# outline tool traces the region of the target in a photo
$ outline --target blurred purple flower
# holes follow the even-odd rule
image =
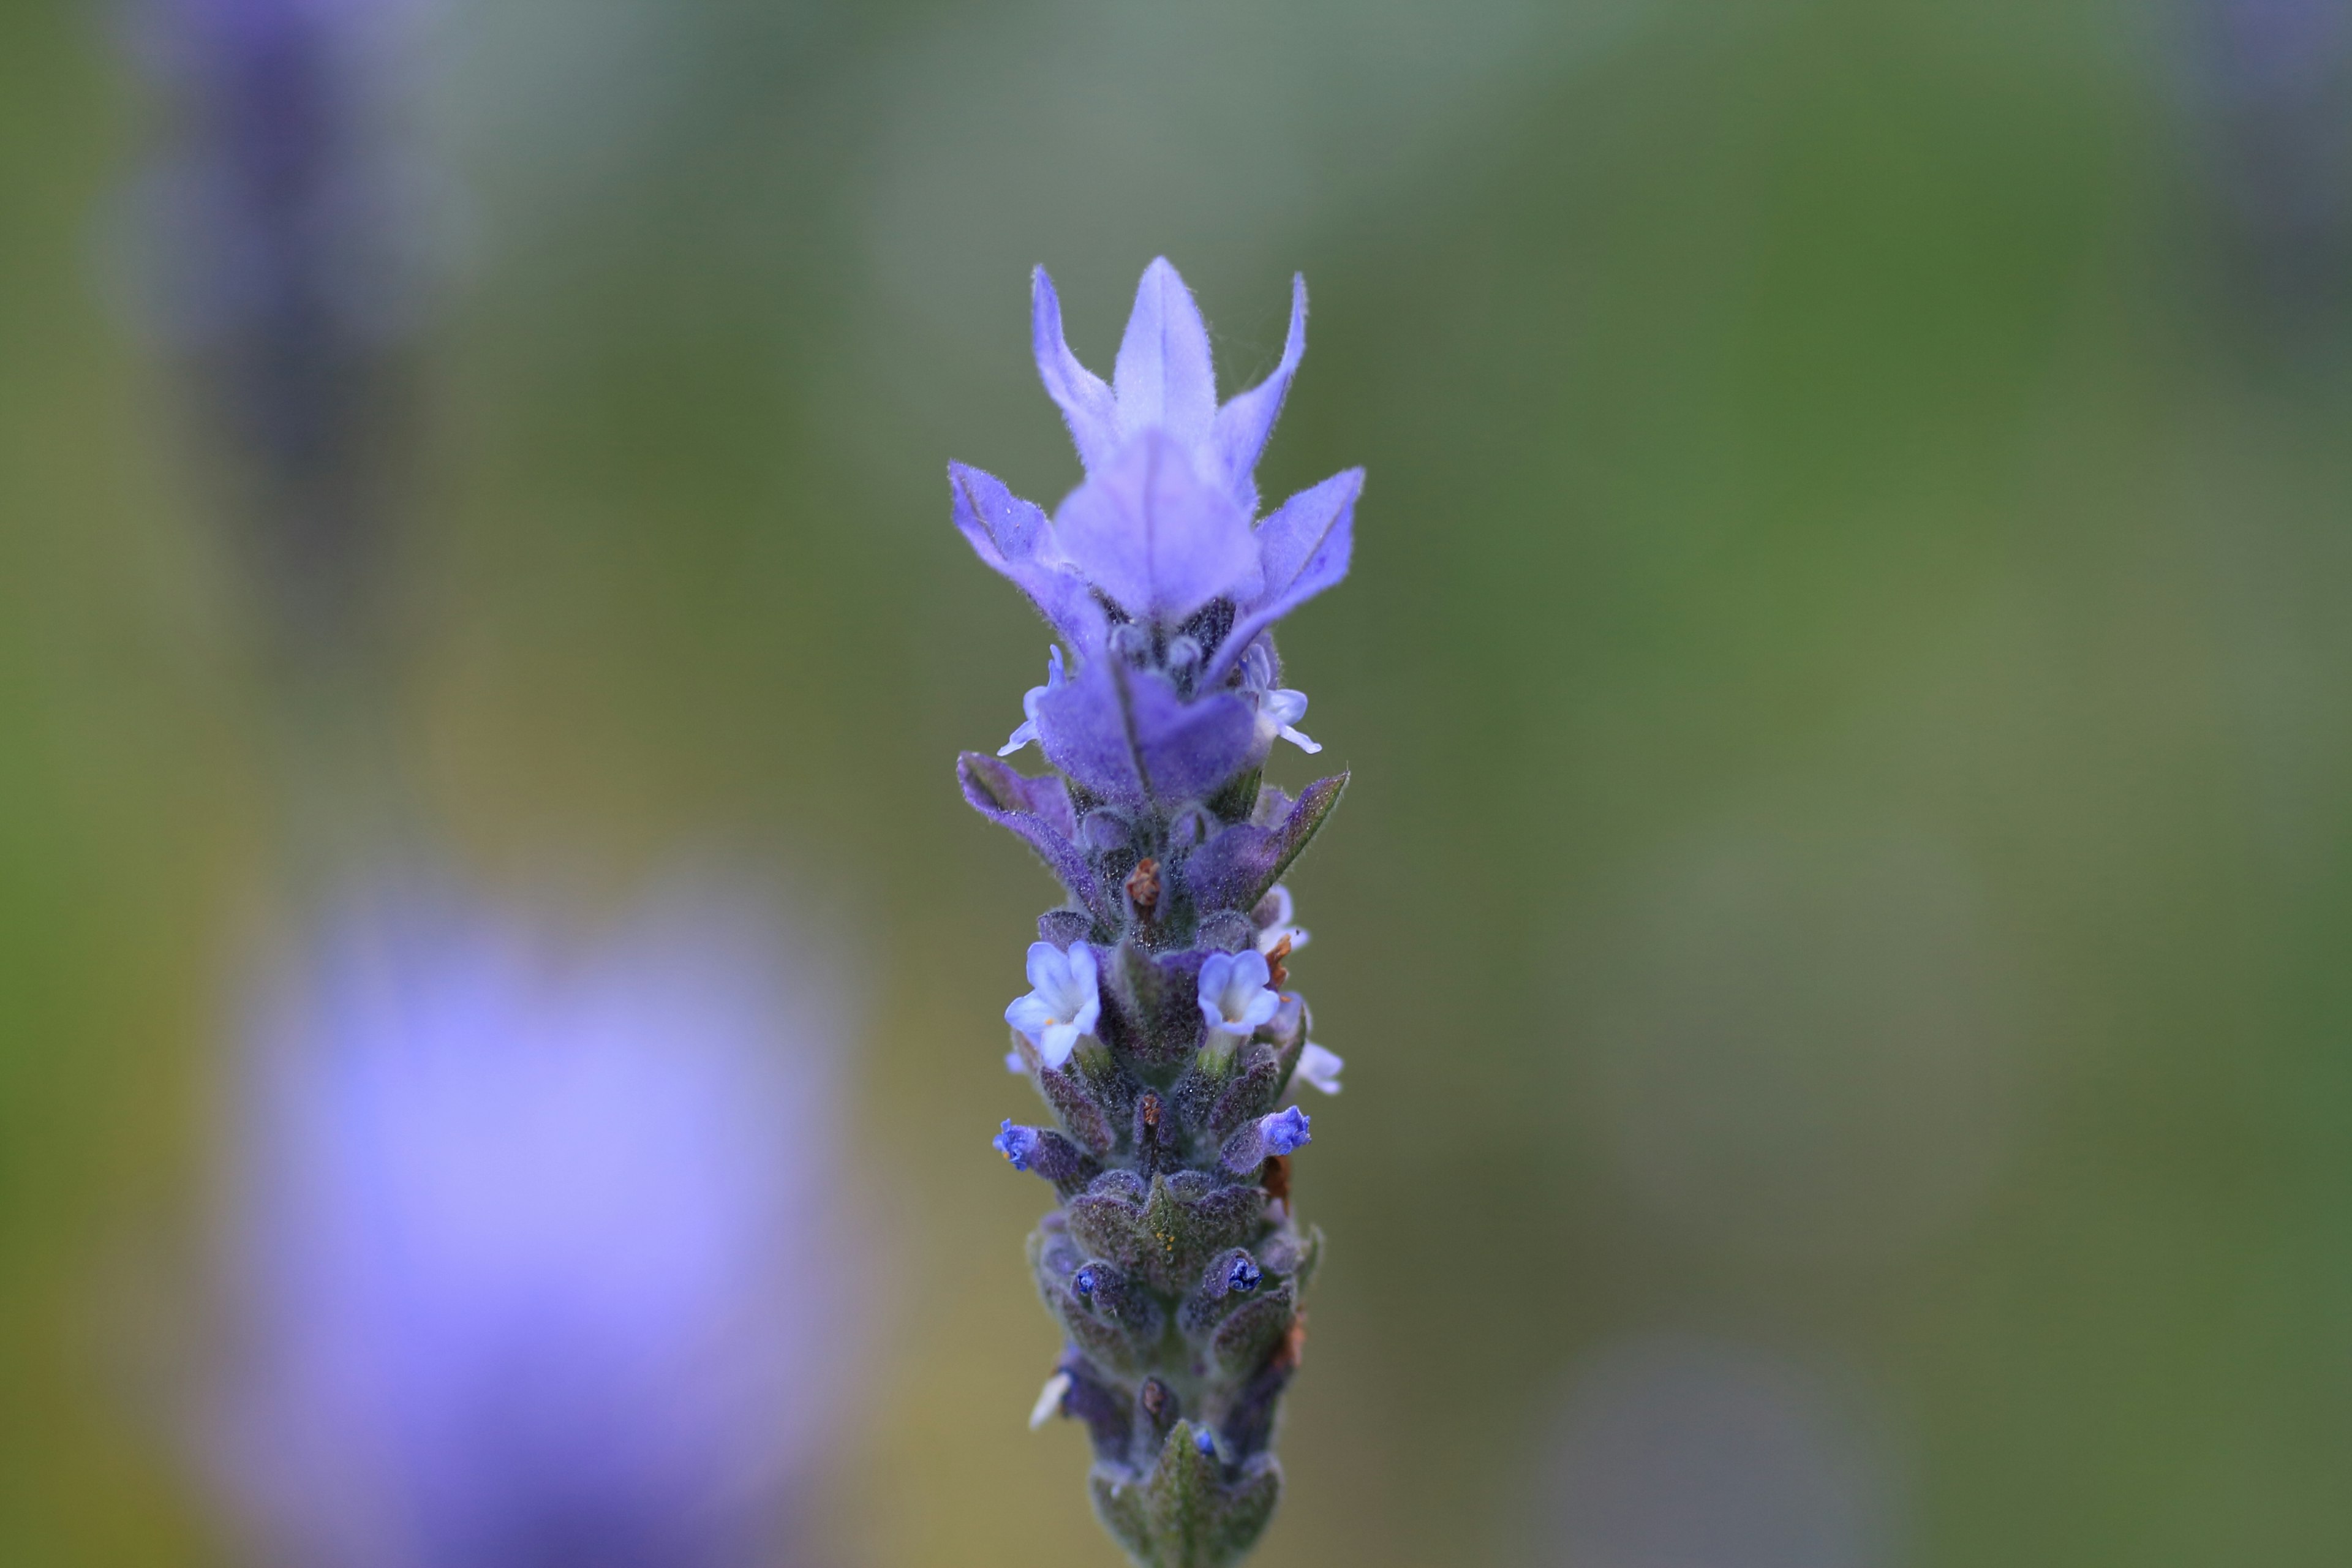
[[[2241,282],[2298,352],[2309,348],[2315,326],[2340,313],[2352,294],[2346,279],[2352,265],[2352,0],[2196,0],[2191,8],[2195,79],[2215,163],[2212,173]]]
[[[263,557],[299,618],[335,634],[377,531],[385,450],[398,423],[401,343],[420,320],[441,228],[429,166],[403,131],[409,47],[429,0],[134,0],[125,20],[130,48],[165,93],[169,140],[134,192],[126,242],[131,283],[147,321],[198,380],[197,407],[232,447],[250,480]]]
[[[836,997],[757,914],[703,904],[656,912],[604,942],[553,947],[530,926],[445,900],[395,900],[333,921],[262,1014],[249,1079],[235,1237],[247,1338],[213,1434],[216,1458],[243,1511],[289,1559],[320,1568],[726,1568],[764,1561],[784,1503],[835,1437],[864,1276],[840,1213]]]

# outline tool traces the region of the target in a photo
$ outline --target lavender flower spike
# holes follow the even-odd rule
[[[211,1431],[211,1458],[268,1559],[325,1568],[497,1568],[591,1562],[614,1568],[746,1568],[799,1557],[776,1534],[835,1442],[854,1366],[862,1266],[837,1195],[840,1020],[818,962],[777,966],[793,952],[754,910],[698,903],[650,916],[602,941],[550,942],[543,930],[447,899],[393,899],[334,920],[260,1014],[248,1062],[233,1253],[242,1336]]]
[[[1339,1058],[1307,1040],[1311,1020],[1286,968],[1307,940],[1279,879],[1337,803],[1347,775],[1320,780],[1293,798],[1261,777],[1275,739],[1319,749],[1296,728],[1307,700],[1281,684],[1274,623],[1346,574],[1360,470],[1327,479],[1258,519],[1254,468],[1304,350],[1305,293],[1297,286],[1283,362],[1260,386],[1218,405],[1206,329],[1183,282],[1163,259],[1147,269],[1110,384],[1089,374],[1064,342],[1057,296],[1039,270],[1033,323],[1040,373],[1074,436],[1087,476],[1051,518],[977,469],[950,468],[956,524],[984,562],[1026,593],[1061,639],[1046,686],[1031,689],[1006,756],[1034,739],[1054,773],[1030,779],[982,753],[965,752],[959,768],[967,801],[1028,842],[1069,896],[1042,917],[1028,963],[1033,990],[1005,1014],[1019,1035],[1007,1063],[1032,1077],[1053,1117],[1049,1127],[1003,1122],[992,1142],[1013,1167],[1045,1179],[1060,1200],[1029,1240],[1035,1283],[1066,1341],[1031,1422],[1062,1414],[1085,1425],[1094,1451],[1091,1494],[1104,1525],[1142,1568],[1228,1568],[1248,1554],[1273,1513],[1282,1480],[1272,1446],[1278,1401],[1297,1366],[1304,1331],[1296,1309],[1321,1252],[1321,1236],[1293,1220],[1290,1159],[1309,1142],[1307,1114],[1282,1102],[1294,1082],[1337,1093]]]

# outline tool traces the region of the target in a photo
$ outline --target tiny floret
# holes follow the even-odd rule
[[[1336,1096],[1341,1092],[1340,1074],[1344,1067],[1344,1058],[1310,1040],[1305,1044],[1295,1070],[1296,1079],[1328,1095]]]
[[[1072,1288],[1075,1293],[1083,1299],[1091,1300],[1097,1286],[1098,1277],[1093,1266],[1086,1266],[1076,1271],[1072,1279]]]
[[[1287,937],[1287,952],[1297,952],[1309,944],[1311,936],[1308,931],[1295,924],[1294,900],[1287,888],[1277,882],[1261,900],[1254,912],[1253,921],[1257,929],[1255,944],[1260,952],[1269,953]]]
[[[1053,689],[1062,684],[1065,677],[1062,651],[1058,645],[1049,646],[1049,666],[1046,684],[1027,689],[1023,700],[1024,721],[1014,730],[997,753],[1001,758],[1012,755],[1025,746],[1039,740],[1037,715],[1039,705]]]
[[[1025,968],[1033,990],[1006,1007],[1005,1021],[1031,1040],[1047,1067],[1058,1068],[1069,1059],[1078,1038],[1093,1032],[1100,1014],[1097,960],[1085,942],[1073,942],[1066,952],[1041,941],[1029,945]]]
[[[1224,1280],[1226,1289],[1230,1292],[1248,1293],[1255,1290],[1262,1281],[1262,1271],[1253,1260],[1244,1256],[1234,1259],[1227,1268]]]
[[[1216,1453],[1215,1438],[1212,1433],[1206,1426],[1195,1429],[1194,1438],[1195,1446],[1199,1453],[1205,1458],[1214,1458]]]
[[[1255,950],[1237,953],[1215,952],[1203,961],[1199,976],[1199,1006],[1212,1032],[1246,1037],[1273,1018],[1281,1005],[1280,997],[1270,986],[1270,970],[1265,954]]]
[[[1289,689],[1265,690],[1260,698],[1262,720],[1275,727],[1278,738],[1288,741],[1308,754],[1319,752],[1323,747],[1296,727],[1297,721],[1304,717],[1308,706],[1308,700],[1304,692]]]
[[[1015,1124],[1008,1119],[1003,1121],[1000,1133],[992,1140],[992,1145],[1001,1152],[1016,1171],[1027,1172],[1039,1147],[1039,1133],[1037,1129]]]
[[[1270,1155],[1287,1155],[1312,1141],[1309,1131],[1310,1119],[1295,1105],[1260,1119],[1258,1128],[1266,1151]]]

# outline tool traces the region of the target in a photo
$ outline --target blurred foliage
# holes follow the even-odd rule
[[[1297,970],[1349,1074],[1298,1172],[1301,1208],[1333,1237],[1285,1447],[1293,1486],[1264,1563],[1543,1563],[1552,1415],[1570,1366],[1612,1337],[1665,1325],[1750,1342],[1867,1389],[1903,1489],[1899,1557],[1913,1563],[2336,1563],[2352,1552],[2352,528],[2341,340],[2257,330],[2230,265],[2180,13],[2039,0],[1432,6],[754,5],[747,0],[465,0],[443,24],[429,118],[474,208],[431,372],[427,450],[395,596],[410,637],[396,724],[451,841],[491,876],[571,875],[596,898],[713,846],[824,890],[877,943],[858,1168],[904,1242],[866,1426],[845,1436],[837,1534],[858,1563],[1098,1563],[1068,1429],[1019,1429],[1054,1350],[1020,1257],[1041,1197],[986,1148],[997,1117],[1023,1112],[995,1025],[1048,879],[954,796],[953,753],[999,740],[1038,670],[1043,630],[947,527],[950,456],[1050,500],[1077,472],[1026,360],[1025,267],[1054,267],[1081,355],[1104,364],[1140,265],[1164,251],[1200,289],[1232,384],[1272,364],[1294,268],[1314,290],[1308,355],[1264,474],[1270,494],[1366,462],[1357,576],[1288,629],[1289,676],[1354,787],[1293,885],[1317,940]],[[226,996],[270,886],[270,752],[257,637],[169,377],[107,300],[98,235],[150,126],[91,13],[26,5],[0,16],[0,1560],[64,1565],[226,1561],[176,1457]]]

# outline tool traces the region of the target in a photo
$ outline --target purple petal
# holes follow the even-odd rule
[[[1251,909],[1307,845],[1342,792],[1349,775],[1344,773],[1320,780],[1307,787],[1279,826],[1266,827],[1245,824],[1225,828],[1188,858],[1181,873],[1199,910]]]
[[[1000,1133],[991,1140],[992,1145],[1001,1152],[1016,1171],[1026,1171],[1038,1151],[1040,1137],[1038,1129],[1014,1124],[1008,1119],[1002,1121]]]
[[[1090,472],[1108,463],[1118,447],[1116,398],[1110,387],[1081,364],[1066,344],[1057,296],[1044,267],[1038,267],[1033,277],[1033,346],[1042,382],[1065,416],[1083,464]]]
[[[1114,376],[1120,433],[1129,436],[1153,427],[1166,430],[1188,448],[1207,441],[1216,410],[1211,349],[1206,329],[1192,296],[1171,264],[1160,257],[1146,268],[1116,361]]]
[[[1248,514],[1255,516],[1257,494],[1253,473],[1277,418],[1290,383],[1303,355],[1307,296],[1302,276],[1295,276],[1291,318],[1286,343],[1279,363],[1258,385],[1231,399],[1214,415],[1212,444],[1227,474],[1230,492]]]
[[[1258,634],[1311,597],[1344,579],[1349,566],[1352,543],[1352,511],[1364,480],[1363,469],[1349,469],[1294,496],[1256,528],[1255,537],[1263,585],[1260,594],[1221,644],[1202,680],[1214,682],[1236,661]]]
[[[1037,713],[1041,742],[1048,761],[1088,790],[1117,804],[1137,807],[1207,796],[1227,779],[1263,761],[1254,705],[1241,696],[1223,691],[1186,704],[1159,674],[1130,670],[1113,658],[1097,658],[1041,700]]]
[[[1017,584],[1076,651],[1096,647],[1102,636],[1102,616],[1083,576],[1062,555],[1041,509],[1013,495],[1000,480],[965,464],[950,464],[955,524],[984,563]]]
[[[960,757],[958,774],[965,800],[984,816],[1021,837],[1077,900],[1098,920],[1112,920],[1108,900],[1090,865],[1072,843],[1073,816],[1066,786],[1057,777],[1026,778],[996,758],[968,751]]]
[[[1260,549],[1246,515],[1223,491],[1203,485],[1184,448],[1160,430],[1146,430],[1130,440],[1107,467],[1099,468],[1065,500],[1052,526],[1053,540],[1076,572],[1133,616],[1179,623],[1210,600],[1224,595],[1244,603],[1262,595]]]
[[[1004,1014],[1005,1023],[1034,1040],[1054,1023],[1054,1015],[1050,1005],[1034,991],[1017,998],[1007,1005]]]
[[[1293,1106],[1262,1119],[1258,1124],[1267,1151],[1275,1154],[1287,1154],[1311,1142],[1310,1118],[1297,1107]]]

